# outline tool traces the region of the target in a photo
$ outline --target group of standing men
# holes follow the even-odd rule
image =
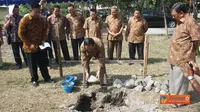
[[[53,39],[52,37],[54,47],[55,55],[56,53],[56,34],[59,34],[59,38],[61,45],[62,50],[64,57],[65,60],[70,60],[68,49],[66,41],[66,37],[68,40],[70,34],[71,40],[74,59],[74,60],[78,60],[79,55],[79,50],[78,50],[85,37],[96,37],[102,40],[102,28],[103,24],[101,19],[97,16],[97,12],[95,9],[91,9],[90,12],[90,17],[89,17],[85,20],[83,16],[75,11],[74,6],[70,4],[68,7],[68,10],[69,14],[65,16],[61,15],[60,11],[60,7],[56,5],[54,8],[53,14],[47,18],[50,25]],[[118,9],[117,7],[112,7],[111,9],[111,13],[112,14],[107,17],[105,22],[108,33],[107,37],[108,41],[108,59],[112,60],[113,59],[113,55],[114,47],[116,47],[116,59],[119,60],[121,59],[122,45],[123,35],[122,33],[125,26],[123,22],[122,18],[119,14]],[[146,21],[141,17],[140,12],[139,10],[136,10],[133,17],[129,20],[128,25],[128,27],[126,33],[126,39],[129,43],[129,51],[130,57],[131,59],[135,59],[136,48],[137,48],[138,54],[139,59],[143,59],[143,45],[145,32],[148,30],[148,26]],[[59,26],[58,31],[56,26]]]
[[[37,3],[33,3],[29,13],[23,17],[19,15],[19,6],[16,4],[13,10],[13,14],[5,16],[5,21],[4,28],[7,30],[8,44],[11,44],[13,52],[15,59],[17,69],[22,69],[22,61],[20,55],[20,51],[23,53],[24,61],[29,68],[31,75],[31,79],[33,86],[37,86],[38,82],[37,65],[39,65],[41,73],[45,81],[50,82],[52,81],[49,75],[47,67],[49,63],[53,58],[53,54],[51,49],[45,50],[40,50],[38,46],[45,42],[53,43],[54,52],[57,64],[58,62],[57,45],[59,41],[62,51],[65,60],[70,60],[69,50],[68,49],[67,40],[71,39],[72,48],[74,60],[79,60],[79,51],[80,53],[83,67],[85,68],[84,73],[89,78],[89,61],[92,55],[93,56],[100,60],[100,68],[96,76],[100,79],[101,71],[105,72],[105,68],[104,59],[105,59],[104,46],[102,40],[102,28],[103,24],[101,19],[97,15],[96,9],[90,9],[90,16],[86,20],[80,13],[76,12],[74,5],[71,4],[67,7],[68,13],[65,17],[60,13],[60,9],[59,5],[55,5],[51,14],[50,12],[46,17],[41,14],[41,6]],[[114,47],[116,47],[116,59],[120,61],[121,57],[123,35],[122,33],[125,26],[123,22],[122,18],[119,14],[117,7],[111,7],[111,14],[106,19],[106,28],[108,32],[108,57],[111,61],[113,59],[113,55]],[[125,40],[129,42],[129,51],[131,59],[135,59],[135,50],[137,47],[139,59],[143,59],[143,50],[144,34],[147,30],[148,26],[145,20],[141,18],[139,10],[136,10],[133,17],[129,21]],[[93,49],[85,49],[91,47],[84,47],[92,45]],[[49,60],[48,60],[47,56],[49,54]]]

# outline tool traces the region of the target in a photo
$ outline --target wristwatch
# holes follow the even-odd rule
[[[194,79],[194,76],[190,75],[189,77],[188,75],[188,80],[190,80]]]

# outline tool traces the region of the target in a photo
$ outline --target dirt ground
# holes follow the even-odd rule
[[[49,71],[53,79],[57,81],[55,84],[49,83],[44,83],[39,71],[40,80],[39,78],[40,85],[36,88],[31,86],[30,80],[30,76],[28,68],[24,67],[20,70],[16,70],[11,48],[12,47],[5,44],[2,46],[2,50],[4,65],[4,67],[0,69],[0,112],[59,112],[69,112],[69,106],[73,104],[77,101],[77,96],[83,94],[87,94],[93,91],[98,91],[100,86],[97,84],[90,85],[88,89],[83,89],[81,84],[82,76],[82,68],[80,63],[72,63],[64,62],[63,70],[65,76],[70,75],[75,75],[79,78],[76,86],[70,94],[65,93],[60,85],[64,78],[60,78],[58,69],[56,65],[51,69]],[[164,112],[200,112],[200,98],[194,92],[190,86],[189,91],[191,95],[191,104],[180,108],[174,109],[167,105],[159,105],[159,98],[160,100],[159,94],[154,92],[154,90],[147,92],[137,92],[132,89],[128,89],[124,88],[120,89],[114,89],[114,91],[122,91],[126,92],[127,96],[125,98],[126,106],[112,106],[107,105],[105,109],[100,111],[105,112]],[[166,60],[167,59],[168,51],[169,39],[163,36],[150,36],[149,54],[148,69],[148,74],[152,76],[154,80],[160,81],[162,82],[167,80],[169,65]],[[126,64],[121,65],[117,64],[106,64],[110,85],[116,78],[123,80],[129,79],[132,75],[136,75],[141,76],[141,66],[137,64],[130,65]],[[127,59],[128,57],[128,46],[126,42],[123,42],[122,58]],[[98,65],[94,63],[91,64],[91,71],[94,76],[96,72]],[[71,49],[71,42],[68,42],[68,47],[70,51],[70,55],[72,56]],[[102,96],[108,94],[101,92],[97,92],[97,94]],[[200,59],[198,57],[196,62],[200,63]],[[111,84],[108,89],[113,89]],[[197,77],[197,78],[200,83],[200,78]]]

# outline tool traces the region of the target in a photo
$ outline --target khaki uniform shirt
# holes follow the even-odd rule
[[[96,37],[92,37],[94,40],[95,44],[93,49],[91,50],[87,50],[84,46],[84,41],[81,45],[81,61],[82,65],[87,72],[89,72],[89,62],[92,57],[96,57],[99,61],[99,69],[105,66],[104,60],[105,58],[104,44],[103,43],[100,39]]]
[[[123,21],[121,17],[117,16],[119,17],[115,18],[111,15],[107,16],[106,19],[105,23],[106,23],[109,30],[114,33],[118,33],[121,29],[123,27],[124,27]],[[108,40],[123,40],[123,38],[122,34],[121,34],[116,37],[114,37],[108,33]]]
[[[19,28],[18,33],[20,38],[23,42],[23,46],[24,52],[29,53],[36,52],[38,51],[32,51],[34,50],[30,49],[31,44],[36,45],[34,46],[38,46],[43,43],[42,42],[47,40],[48,36],[48,31],[47,33],[48,25],[48,24],[46,20],[42,17],[40,17],[36,19],[32,18],[28,13],[28,15],[22,18],[19,24]]]
[[[101,32],[102,24],[101,19],[97,17],[98,18],[93,20],[91,17],[88,17],[85,21],[83,28],[87,30],[88,30],[88,36],[91,37],[96,37],[101,39]]]
[[[146,20],[142,18],[138,19],[134,18],[136,17],[131,17],[129,20],[126,32],[126,37],[127,35],[126,39],[127,37],[128,42],[133,43],[143,43],[144,41],[145,36],[145,32],[148,30],[148,26]]]
[[[55,14],[51,14],[53,15],[49,16],[47,20],[49,24],[51,27],[51,32],[52,40],[56,41],[58,37],[56,36],[59,36],[59,40],[64,40],[66,39],[66,35],[69,31],[69,26],[70,28],[69,22],[66,18],[66,17],[61,15],[57,16]]]
[[[200,36],[199,27],[197,23],[193,17],[188,15],[184,15],[186,16],[180,21],[182,22],[177,23],[177,25],[173,35],[171,38],[170,42],[169,51],[168,60],[169,64],[178,66],[179,67],[184,68],[184,67],[187,62],[195,59],[196,51],[194,51],[198,48],[194,48],[194,41],[198,41],[200,40]]]
[[[85,31],[83,27],[85,21],[83,16],[81,14],[77,13],[76,12],[75,16],[73,16],[70,14],[66,15],[66,16],[70,23],[70,34],[72,39],[74,39],[81,38],[85,36]]]

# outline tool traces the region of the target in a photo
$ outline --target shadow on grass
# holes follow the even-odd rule
[[[188,93],[190,94],[191,100],[190,98],[191,104],[199,103],[200,101],[200,97],[194,92],[196,91],[189,91]]]
[[[77,65],[81,65],[81,61],[77,60],[79,61],[72,61],[74,62],[70,61],[62,62],[62,67],[72,67]],[[59,65],[56,63],[54,63],[50,66],[52,66],[51,69],[58,69]],[[90,64],[94,64],[94,62],[90,62]]]
[[[111,78],[108,78],[112,80],[119,79],[123,81],[124,80],[130,79],[132,75],[114,75],[110,74],[107,76]]]
[[[149,58],[148,60],[148,64],[153,64],[161,62],[166,62],[167,60],[168,59],[160,58]]]
[[[132,60],[129,58],[122,58],[119,60]],[[118,59],[114,57],[113,60],[117,60]],[[106,58],[104,59],[108,60],[110,59]]]
[[[75,63],[71,63],[65,62],[63,64],[62,62],[62,67],[77,66],[75,65],[81,64],[79,62]],[[57,63],[53,63],[51,66],[51,69],[58,69],[59,65]]]
[[[18,70],[16,68],[16,64],[14,62],[12,63],[4,62],[2,68],[1,66],[0,70]],[[24,62],[22,65],[22,69],[25,68],[27,68]]]
[[[165,73],[156,75],[155,74],[150,76],[155,77],[159,77],[168,76],[169,73]]]

